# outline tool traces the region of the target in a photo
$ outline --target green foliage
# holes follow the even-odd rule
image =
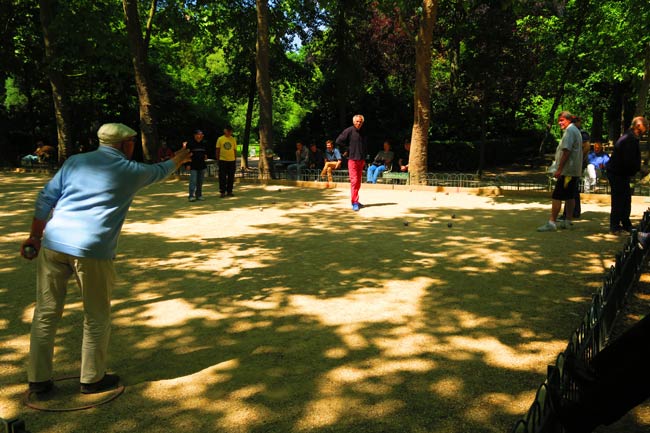
[[[14,77],[8,77],[5,81],[5,98],[4,105],[7,110],[22,109],[26,108],[28,100],[27,96],[23,94],[20,90],[16,85]]]
[[[431,139],[468,140],[519,135],[521,131],[544,128],[556,97],[560,99],[559,107],[582,115],[586,129],[600,121],[609,135],[615,135],[621,118],[629,115],[643,76],[643,51],[650,40],[650,12],[642,0],[589,2],[585,0],[543,1],[440,0],[435,30],[431,74]],[[421,0],[310,1],[290,0],[271,3],[271,75],[274,112],[275,149],[291,149],[296,139],[319,142],[335,137],[357,111],[365,114],[373,152],[386,137],[401,141],[409,136],[413,124],[414,47]],[[28,134],[42,134],[54,138],[55,126],[47,68],[57,68],[65,74],[67,94],[72,104],[78,140],[85,141],[101,122],[117,120],[138,125],[138,106],[127,42],[121,0],[59,1],[53,29],[61,36],[56,45],[59,55],[54,63],[45,65],[37,0],[10,0],[10,8],[0,8],[0,19],[8,24],[0,29],[0,77],[5,83],[0,124],[10,123]],[[189,2],[182,0],[160,0],[154,19],[148,55],[161,136],[177,143],[194,127],[205,128],[209,139],[216,138],[225,122],[232,123],[239,136],[244,129],[249,95],[255,79],[256,10],[254,1]],[[254,102],[252,132],[259,116]],[[142,22],[146,23],[148,9],[141,6]]]

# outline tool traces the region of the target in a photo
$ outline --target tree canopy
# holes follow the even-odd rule
[[[536,1],[514,0],[439,0],[431,50],[430,84],[429,161],[437,157],[436,142],[467,142],[526,143],[526,151],[534,152],[556,110],[565,109],[583,117],[583,126],[595,139],[614,140],[634,115],[646,112],[650,61],[650,12],[641,1],[590,0]],[[268,1],[269,12],[269,75],[272,99],[272,148],[279,153],[290,152],[296,140],[322,145],[326,139],[335,137],[355,113],[364,113],[372,151],[377,151],[385,138],[398,143],[410,139],[413,125],[417,33],[423,16],[423,2],[411,0],[323,0]],[[0,78],[2,82],[0,113],[0,142],[6,162],[15,162],[17,154],[29,153],[39,138],[56,145],[57,131],[49,74],[60,71],[71,113],[71,135],[75,151],[92,145],[98,125],[110,120],[139,126],[138,96],[122,0],[87,0],[51,1],[54,57],[46,53],[38,0],[8,0],[8,7],[1,8]],[[147,49],[151,99],[156,113],[158,135],[174,148],[197,127],[206,130],[207,140],[216,140],[226,122],[232,124],[237,134],[242,134],[249,123],[251,143],[259,143],[259,105],[255,93],[257,25],[257,2],[252,0],[161,0],[145,2],[138,0],[141,26],[147,24],[152,4],[155,8]],[[560,131],[552,124],[551,132],[557,136]]]

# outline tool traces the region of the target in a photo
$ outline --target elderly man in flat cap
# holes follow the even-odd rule
[[[46,393],[53,388],[52,378],[54,343],[58,324],[63,312],[68,280],[74,275],[81,290],[84,312],[83,337],[81,358],[80,391],[85,394],[98,393],[117,387],[120,377],[106,372],[106,361],[110,330],[110,313],[111,293],[115,282],[114,259],[118,238],[129,207],[139,189],[166,178],[191,157],[190,151],[185,148],[176,153],[172,159],[152,165],[131,161],[135,144],[136,131],[121,123],[107,123],[98,129],[99,147],[96,151],[71,156],[39,193],[29,236],[21,245],[21,256],[30,259],[37,257],[37,296],[31,330],[29,365],[28,370],[29,390],[37,394]]]

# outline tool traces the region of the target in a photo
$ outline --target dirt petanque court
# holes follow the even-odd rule
[[[35,264],[19,257],[19,243],[27,236],[37,193],[49,177],[44,174],[1,172],[0,333],[0,418],[22,418],[32,433],[127,432],[232,432],[251,433],[326,432],[421,433],[507,432],[528,409],[547,371],[579,322],[626,238],[608,234],[609,197],[583,195],[583,216],[572,230],[538,234],[535,229],[549,218],[550,193],[526,195],[491,191],[362,185],[361,202],[366,206],[357,213],[351,211],[347,183],[328,189],[322,184],[236,184],[235,197],[220,199],[214,178],[204,187],[205,202],[187,202],[187,179],[173,179],[144,189],[134,202],[122,232],[116,263],[119,281],[113,296],[113,326],[108,366],[121,376],[126,391],[107,405],[78,394],[75,378],[57,381],[57,392],[41,405],[53,410],[92,406],[84,411],[50,412],[24,406],[30,323],[35,294]],[[82,314],[78,289],[72,282],[56,345],[55,379],[78,376],[81,341]],[[650,421],[647,410],[641,409],[625,418],[623,427],[598,431],[649,431]],[[649,206],[644,197],[635,197],[632,213],[635,222]]]

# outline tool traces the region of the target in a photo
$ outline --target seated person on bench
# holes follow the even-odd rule
[[[367,173],[367,182],[375,184],[379,176],[386,170],[390,171],[392,164],[394,154],[391,150],[391,144],[387,139],[383,144],[383,151],[378,152],[372,163],[368,166]]]
[[[587,178],[585,184],[585,192],[591,191],[595,186],[598,178],[602,177],[603,171],[610,158],[608,154],[604,151],[601,142],[595,142],[592,151],[587,155],[588,162],[586,170],[587,172]]]
[[[325,173],[327,173],[328,182],[331,183],[333,182],[332,170],[336,170],[340,168],[342,163],[342,157],[339,150],[334,147],[334,143],[331,139],[326,141],[326,150],[324,154],[325,162],[323,169],[320,175],[321,178],[325,176]]]
[[[401,156],[398,161],[399,166],[400,168],[400,172],[408,172],[409,170],[409,161],[411,144],[410,141],[408,141],[404,143],[404,149]]]

